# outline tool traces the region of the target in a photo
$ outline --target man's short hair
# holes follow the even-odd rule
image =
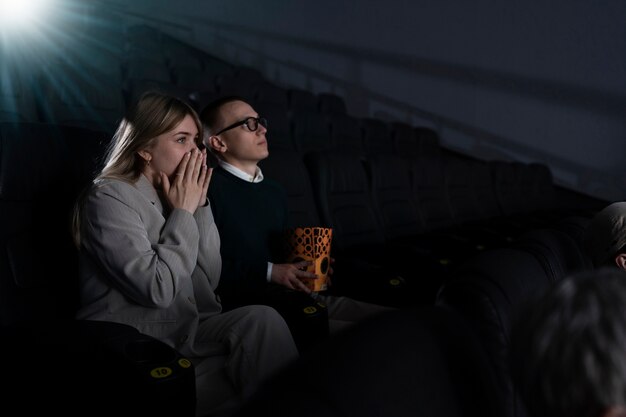
[[[214,131],[219,120],[220,113],[219,112],[222,107],[227,104],[232,102],[239,101],[249,104],[249,102],[244,98],[240,96],[232,95],[217,98],[205,106],[202,110],[199,115],[204,127],[209,135],[214,133]]]
[[[626,244],[626,202],[615,202],[610,204],[596,214],[592,219],[587,227],[584,237],[584,243],[585,249],[592,262],[596,267],[613,265],[612,260],[622,249]]]
[[[559,281],[541,296],[519,310],[513,325],[511,350],[512,374],[531,415],[558,417],[598,417],[612,407],[626,405],[626,279],[620,270],[608,268],[600,268],[595,270],[582,272]]]

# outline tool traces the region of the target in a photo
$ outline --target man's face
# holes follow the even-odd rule
[[[252,120],[251,123],[241,125],[225,131],[217,136],[221,143],[226,149],[221,153],[227,163],[240,167],[243,165],[255,164],[264,159],[269,155],[267,144],[266,135],[267,129],[259,123],[256,130],[251,131],[248,125],[253,125]],[[250,117],[260,117],[249,104],[241,101],[233,101],[222,106],[218,126],[214,129],[216,132],[235,123],[242,121]]]

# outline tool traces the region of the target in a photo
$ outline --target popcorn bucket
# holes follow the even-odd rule
[[[288,262],[311,261],[312,265],[308,266],[306,270],[316,274],[318,278],[303,278],[302,281],[308,288],[315,292],[322,291],[327,289],[327,280],[330,267],[330,255],[332,235],[332,228],[320,227],[299,227],[287,230]]]

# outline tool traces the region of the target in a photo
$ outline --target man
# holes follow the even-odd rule
[[[546,291],[543,295],[519,311],[512,332],[512,364],[513,376],[531,416],[572,417],[626,417],[626,280],[621,272],[613,268],[600,268],[564,278]]]
[[[596,214],[590,222],[585,232],[584,239],[584,247],[595,268],[606,266],[615,267],[626,270],[626,202],[615,202],[610,204]]]
[[[205,107],[201,113],[201,119],[205,127],[205,144],[217,157],[219,166],[214,170],[209,191],[209,197],[220,236],[223,267],[218,291],[225,307],[234,307],[247,304],[264,303],[277,287],[297,292],[301,295],[311,291],[302,283],[301,278],[315,278],[315,274],[303,270],[309,262],[283,263],[284,233],[287,224],[288,208],[286,192],[277,182],[264,178],[258,163],[269,156],[267,141],[267,121],[260,116],[244,98],[230,96],[218,99]],[[356,322],[394,309],[362,302],[348,298],[316,294],[328,310],[330,333],[334,333]]]

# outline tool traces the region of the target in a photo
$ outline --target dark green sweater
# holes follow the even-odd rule
[[[277,183],[267,178],[258,183],[247,182],[218,167],[213,172],[208,192],[215,221],[220,235],[223,266],[217,293],[219,294],[226,309],[241,305],[256,303],[267,286],[267,262],[282,262],[284,255],[284,232],[287,224],[288,208],[286,191]]]

